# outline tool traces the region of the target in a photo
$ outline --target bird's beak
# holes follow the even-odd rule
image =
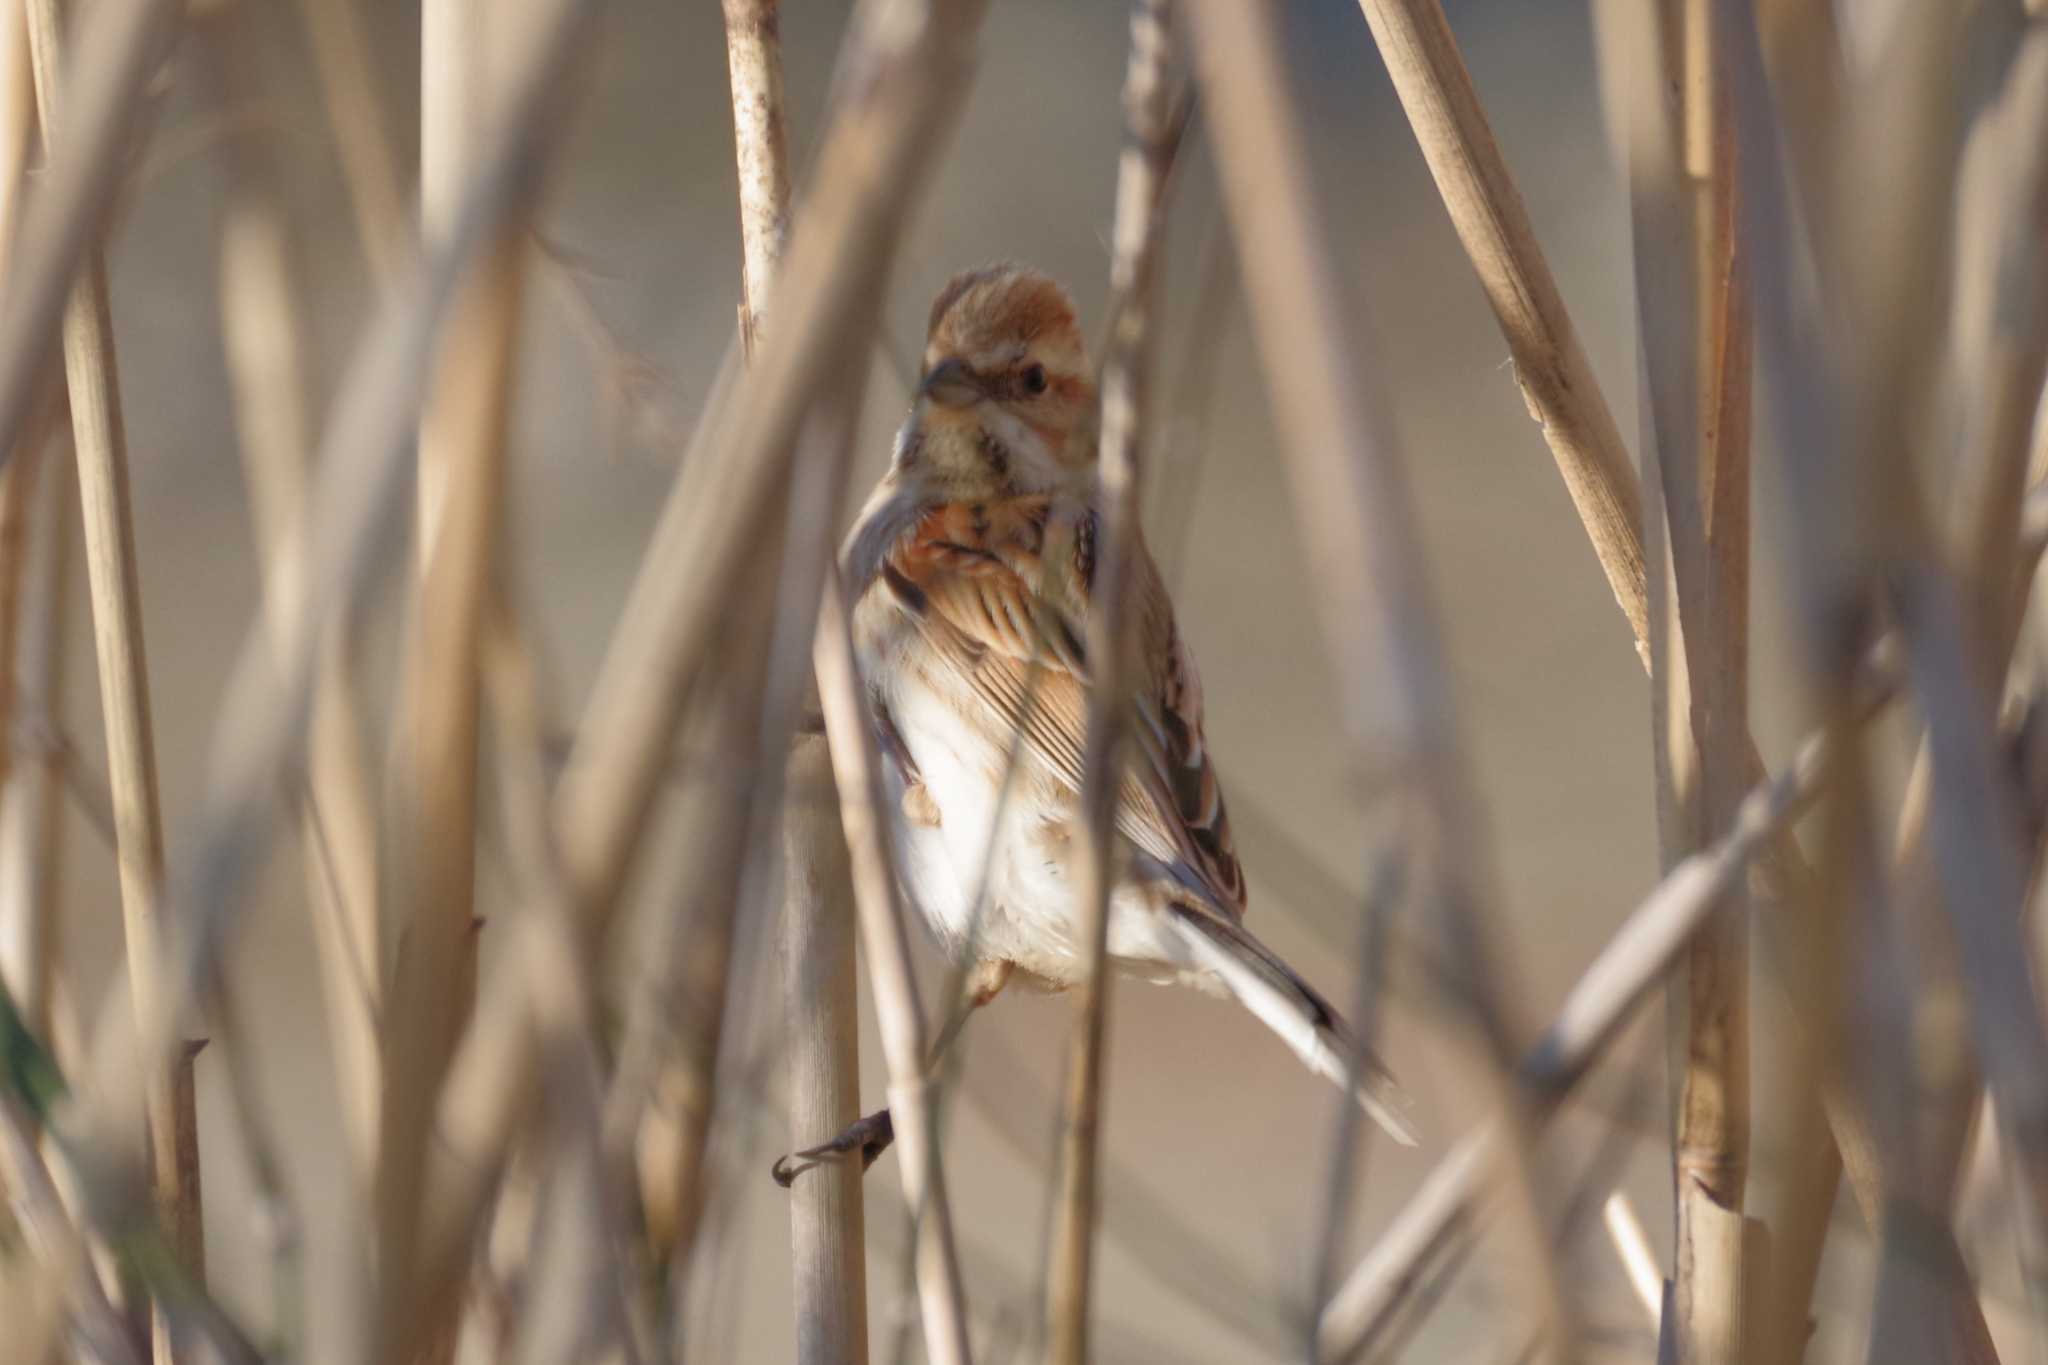
[[[979,383],[963,361],[953,358],[941,362],[926,375],[919,387],[918,395],[946,408],[962,408],[978,402],[985,396]]]

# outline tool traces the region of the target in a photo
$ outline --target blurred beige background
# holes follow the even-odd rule
[[[1287,6],[1291,55],[1331,237],[1394,403],[1487,817],[1493,909],[1524,1020],[1537,1024],[1655,876],[1646,687],[1625,632],[1353,4],[1303,0]],[[1311,616],[1263,392],[1231,279],[1206,403],[1192,407],[1174,382],[1219,225],[1213,167],[1199,134],[1190,142],[1173,209],[1163,394],[1200,450],[1155,461],[1154,538],[1174,572],[1182,621],[1206,675],[1210,722],[1251,880],[1254,925],[1337,1000],[1352,998],[1363,817],[1337,766],[1330,681]],[[1128,983],[1115,996],[1107,1141],[1113,1186],[1099,1287],[1101,1360],[1295,1360],[1329,1153],[1333,1095],[1233,1005]],[[149,645],[170,844],[184,851],[225,670],[257,601],[218,335],[214,228],[222,186],[217,111],[189,45],[114,248],[113,296],[133,454]],[[735,318],[739,249],[722,29],[714,0],[617,3],[549,197],[544,232],[576,261],[603,321],[662,377],[658,400],[685,428],[702,403]],[[953,270],[999,256],[1027,259],[1063,277],[1099,331],[1125,51],[1125,7],[1105,0],[997,0],[985,33],[978,87],[904,250],[892,285],[887,344],[913,356],[929,296]],[[515,434],[520,571],[541,600],[563,714],[581,702],[668,480],[674,449],[617,437],[594,354],[546,277],[531,285]],[[1625,433],[1635,433],[1627,218],[1602,126],[1586,6],[1470,0],[1450,6],[1471,67]],[[992,1324],[1032,1317],[1067,1001],[1015,994],[976,1023],[947,1156],[974,1306]],[[330,1253],[340,1134],[289,840],[255,894],[236,953],[316,1272]],[[765,1168],[792,1140],[772,1096],[727,1106],[729,1170],[700,1359],[777,1363],[791,1357],[785,1201]],[[1648,1359],[1651,1338],[1596,1225],[1600,1180],[1626,1179],[1664,1253],[1661,1010],[1648,1010],[1619,1056],[1646,1065],[1626,1119],[1646,1140],[1604,1147],[1598,1113],[1629,1099],[1619,1065],[1586,1088],[1597,1104],[1546,1150],[1561,1189],[1594,1169],[1591,1210],[1567,1277],[1618,1358]],[[312,274],[324,383],[330,390],[367,311],[364,274],[293,6],[272,6],[259,21],[273,78],[256,127],[282,142]],[[1383,1049],[1420,1101],[1421,1150],[1371,1149],[1345,1259],[1362,1249],[1454,1137],[1460,1098],[1442,1091],[1400,979]],[[221,1292],[258,1325],[271,1316],[267,1266],[219,1077],[200,1059],[210,1253]],[[841,0],[784,0],[793,151],[809,154],[846,9]],[[893,1160],[869,1176],[870,1312],[877,1361],[912,1339]],[[1411,1351],[1417,1362],[1504,1359],[1502,1298],[1482,1251]],[[104,985],[119,953],[110,858],[76,823],[69,842],[69,950]],[[1758,728],[1767,755],[1782,755],[1793,732],[1773,575],[1758,570]],[[417,116],[415,10],[377,0],[373,36],[394,130]],[[1861,1233],[1845,1227],[1822,1298],[1822,1342],[1856,1349],[1867,1289]],[[870,384],[860,489],[878,475],[905,398],[897,375],[878,362]],[[89,647],[78,629],[69,716],[90,763],[101,757]],[[656,856],[641,881],[654,911],[678,870]],[[486,853],[483,913],[503,912],[505,879]],[[882,1097],[872,1034],[863,1037],[866,1101]],[[771,971],[750,1003],[771,1024],[780,986]],[[401,609],[387,589],[379,630]]]

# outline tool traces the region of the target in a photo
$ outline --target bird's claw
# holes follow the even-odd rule
[[[882,1109],[855,1121],[837,1136],[822,1144],[788,1154],[777,1159],[771,1168],[771,1173],[778,1185],[788,1189],[797,1177],[813,1167],[839,1159],[856,1150],[860,1153],[863,1173],[892,1144],[894,1135],[890,1110]]]

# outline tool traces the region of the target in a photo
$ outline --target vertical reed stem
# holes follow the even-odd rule
[[[439,1088],[473,1007],[476,985],[475,861],[480,641],[496,568],[504,492],[508,407],[521,293],[520,218],[502,221],[454,298],[420,426],[417,512],[418,585],[400,701],[391,877],[395,922],[403,934],[385,1039],[387,1096],[382,1115],[380,1272],[390,1293],[404,1285],[419,1208],[419,1182]],[[497,26],[477,0],[432,0],[422,8],[422,235],[429,241],[445,240],[477,158],[480,128],[497,113],[502,61]],[[460,1313],[457,1296],[431,1307],[435,1326],[414,1358],[421,1365],[452,1359]]]
[[[163,847],[127,459],[103,246],[88,246],[64,316],[63,337],[114,815],[130,986],[138,1019],[157,1018],[162,938]],[[204,1274],[204,1239],[192,1050],[183,1046],[144,1076],[153,1193],[174,1252],[195,1281]],[[54,160],[85,150],[68,144],[57,114],[69,110],[58,89],[59,72],[68,72],[60,0],[29,0],[30,37],[45,150]],[[167,1319],[160,1306],[153,1316],[153,1352],[160,1365],[175,1358]]]
[[[1098,567],[1088,624],[1087,657],[1095,662],[1081,791],[1082,837],[1077,847],[1074,903],[1086,968],[1074,1008],[1060,1168],[1061,1188],[1049,1250],[1047,1313],[1048,1359],[1063,1365],[1087,1361],[1093,1252],[1099,1214],[1098,1163],[1110,983],[1105,960],[1109,903],[1117,872],[1114,814],[1122,784],[1122,752],[1133,674],[1127,600],[1139,541],[1140,474],[1152,361],[1148,332],[1155,301],[1163,191],[1172,156],[1169,79],[1172,12],[1170,0],[1137,0],[1131,19],[1131,49],[1123,95],[1127,129],[1118,178],[1110,294],[1118,303],[1103,368],[1101,441],[1097,469]]]

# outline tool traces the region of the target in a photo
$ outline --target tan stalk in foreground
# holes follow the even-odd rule
[[[65,364],[84,524],[84,541],[113,805],[130,988],[138,1020],[153,1020],[162,1008],[164,854],[125,432],[121,410],[104,248],[95,243],[86,252],[63,322]],[[181,1047],[144,1074],[153,1195],[175,1252],[195,1281],[204,1276],[204,1231],[192,1052]],[[58,71],[70,70],[60,0],[29,0],[29,28],[45,150],[56,161],[81,154],[60,119]],[[160,1309],[153,1317],[153,1355],[160,1365],[175,1358],[168,1320]]]
[[[420,1180],[440,1085],[473,1006],[476,987],[475,864],[479,726],[478,680],[481,631],[496,574],[503,512],[509,395],[522,290],[524,218],[504,219],[457,290],[431,376],[432,387],[420,419],[415,545],[417,578],[395,724],[388,876],[392,924],[398,940],[385,1033],[385,1084],[378,1167],[380,1273],[387,1293],[404,1293],[420,1204]],[[503,45],[494,15],[475,0],[431,0],[421,10],[421,232],[427,242],[446,238],[480,148],[480,132],[501,105]],[[423,1365],[452,1359],[461,1312],[450,1303],[439,1318],[439,1331],[414,1359]]]

